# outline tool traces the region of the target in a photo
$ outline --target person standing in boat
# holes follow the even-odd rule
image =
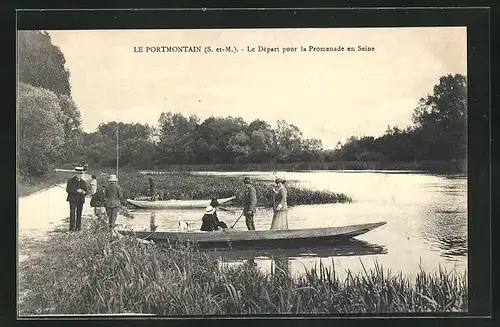
[[[117,183],[117,179],[116,175],[112,174],[109,178],[109,184],[105,191],[106,205],[106,211],[108,218],[110,230],[114,228],[118,212],[119,209],[123,200],[123,193],[121,187]]]
[[[255,230],[254,221],[254,215],[256,208],[256,191],[251,182],[249,177],[244,177],[243,181],[246,187],[244,195],[244,204],[243,213],[245,217],[245,220],[248,230]]]
[[[86,195],[87,185],[85,181],[82,177],[83,173],[83,167],[75,167],[76,174],[72,178],[68,179],[66,188],[67,196],[67,200],[70,206],[70,222],[69,231],[77,231],[81,230],[81,218]]]
[[[277,178],[275,182],[277,186],[277,189],[272,188],[274,193],[273,196],[274,201],[273,210],[273,218],[271,226],[271,230],[276,229],[288,229],[287,204],[287,191],[284,185],[285,181],[281,178]]]

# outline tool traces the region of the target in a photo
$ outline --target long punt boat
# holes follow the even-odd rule
[[[324,244],[349,240],[386,224],[385,220],[380,222],[370,223],[337,227],[302,229],[274,230],[258,230],[242,231],[229,228],[221,230],[209,232],[203,232],[199,231],[195,232],[158,232],[136,231],[119,231],[120,234],[134,236],[140,239],[151,240],[158,243],[163,242],[175,243],[180,242],[189,242],[196,243],[201,247],[230,247],[273,246],[292,246],[314,244]]]

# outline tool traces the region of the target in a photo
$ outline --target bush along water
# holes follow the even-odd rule
[[[154,176],[155,188],[160,194],[161,199],[167,200],[172,199],[186,200],[209,199],[213,197],[221,198],[233,196],[237,198],[231,203],[239,205],[243,204],[243,196],[245,187],[241,178],[235,178],[216,176],[200,176],[191,174],[187,172],[171,172],[173,173]],[[294,186],[288,183],[287,188],[289,205],[316,204],[339,203],[348,203],[353,200],[345,194],[326,191],[312,190]],[[148,194],[148,186],[149,188],[148,176],[135,172],[121,172],[119,183],[124,190],[125,196],[132,199],[138,196],[143,196]],[[275,185],[268,182],[254,181],[253,184],[257,193],[257,206],[271,207],[273,204],[272,189]]]
[[[467,311],[467,275],[454,270],[450,272],[440,269],[438,273],[427,273],[421,269],[413,281],[399,273],[393,275],[380,266],[355,274],[348,272],[346,278],[340,279],[333,268],[321,265],[293,278],[278,259],[270,272],[264,272],[250,261],[236,266],[222,265],[207,252],[202,252],[190,245],[170,246],[139,243],[136,239],[123,236],[119,237],[108,232],[104,223],[93,222],[91,227],[79,233],[54,235],[49,242],[40,247],[41,255],[25,262],[21,267],[20,290],[24,295],[19,307],[21,315],[40,314],[82,314],[145,313],[159,315],[201,315],[301,313],[365,313]]]

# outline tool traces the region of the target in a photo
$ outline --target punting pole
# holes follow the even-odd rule
[[[116,175],[118,179],[119,162],[119,128],[118,130],[119,126],[117,122],[116,131],[116,144],[117,142],[116,151]]]

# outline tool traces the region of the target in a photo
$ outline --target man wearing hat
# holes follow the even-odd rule
[[[255,230],[254,221],[254,215],[256,208],[256,191],[251,182],[249,177],[244,177],[243,181],[246,187],[244,195],[244,205],[243,212],[248,230]]]
[[[76,174],[72,178],[68,179],[66,188],[67,196],[67,200],[70,205],[70,224],[69,231],[77,231],[81,230],[81,218],[86,194],[87,186],[85,182],[82,177],[84,171],[83,167],[75,167]]]
[[[110,230],[114,228],[118,212],[119,209],[123,200],[123,193],[121,187],[117,183],[117,175],[111,174],[108,180],[109,184],[105,191],[106,205],[106,212],[108,217]]]

